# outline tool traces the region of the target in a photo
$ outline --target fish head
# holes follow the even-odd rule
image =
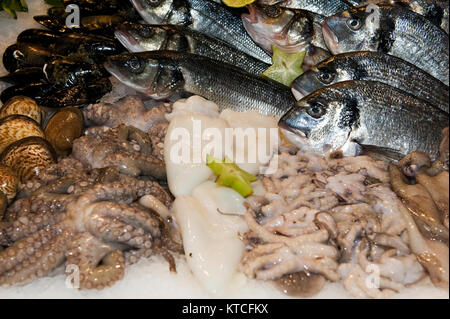
[[[349,67],[349,63],[343,63],[341,64],[337,63],[335,57],[332,57],[318,64],[295,79],[292,84],[292,92],[297,99],[300,99],[324,87],[332,85],[336,83],[341,82],[358,79],[354,68]]]
[[[312,18],[304,11],[298,10],[292,10],[276,6],[257,4],[252,4],[248,6],[249,14],[242,14],[242,19],[244,26],[254,41],[266,51],[271,53],[273,44],[288,53],[298,52],[305,48],[312,38],[314,34],[314,30]]]
[[[131,0],[135,8],[141,16],[147,23],[154,24],[186,24],[189,17],[189,13],[187,1],[177,0]]]
[[[115,55],[108,58],[104,65],[105,69],[109,72],[121,82],[126,85],[154,99],[166,99],[182,87],[184,81],[182,73],[173,61],[159,52],[147,52]]]
[[[329,49],[334,55],[347,52],[366,51],[371,51],[376,50],[374,40],[379,28],[379,14],[374,14],[371,10],[367,10],[368,6],[366,7],[360,7],[351,9],[326,18],[322,23],[322,30],[325,42]]]
[[[338,91],[333,89],[325,88],[309,95],[297,102],[296,106],[292,107],[279,121],[279,127],[283,130],[295,135],[295,144],[305,151],[310,151],[321,155],[325,155],[342,148],[346,145],[349,140],[354,124],[350,119],[357,117],[354,101],[343,100]]]
[[[120,27],[115,33],[116,38],[120,41],[123,46],[127,48],[131,52],[135,52],[154,51],[162,49],[165,42],[167,38],[167,32],[163,26],[155,25],[141,24],[129,23]]]

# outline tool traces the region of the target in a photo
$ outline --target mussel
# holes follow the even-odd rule
[[[0,109],[0,119],[10,115],[16,115],[14,114],[23,115],[29,117],[36,121],[39,124],[41,124],[42,118],[42,111],[38,104],[32,99],[28,97],[22,96],[15,96],[6,102]]]
[[[4,151],[9,145],[17,141],[31,136],[44,137],[45,135],[39,124],[34,120],[26,116],[22,115],[10,115],[0,119],[0,153]]]
[[[25,84],[15,85],[7,88],[1,92],[0,97],[0,102],[5,103],[12,98],[16,96],[25,96],[29,97],[33,99],[38,103],[42,105],[40,102],[44,97],[48,95],[56,89],[53,86],[45,82],[39,81]]]
[[[95,81],[100,78],[108,76],[108,72],[101,65],[80,61],[65,59],[58,59],[45,64],[44,68],[46,77],[50,83],[59,87],[70,87],[81,84],[87,84]]]
[[[0,77],[0,81],[16,85],[22,85],[30,83],[37,82],[44,80],[45,78],[42,67],[24,67],[26,68],[18,69],[15,71],[4,76]]]
[[[60,110],[56,113],[53,116],[46,125],[45,132],[46,139],[50,142],[58,155],[67,154],[72,149],[73,141],[82,135],[84,127],[83,113],[78,109],[73,107],[69,107]]]
[[[28,137],[17,141],[7,147],[0,155],[0,164],[8,166],[15,172],[22,183],[23,183],[39,175],[42,170],[49,165],[55,163],[57,159],[56,154],[51,144],[43,138],[39,137]]]
[[[20,68],[20,65],[18,53],[18,48],[17,44],[12,44],[14,45],[11,45],[4,51],[2,60],[5,68],[8,72],[13,72]]]
[[[8,202],[11,203],[11,202],[15,197],[17,193],[18,187],[20,182],[18,178],[14,172],[11,168],[3,165],[0,165],[0,195],[3,194],[6,196]]]
[[[107,93],[112,90],[112,84],[108,78],[100,78],[96,82],[87,84],[80,84],[72,87],[55,90],[52,93],[45,96],[38,101],[40,105],[52,108],[60,108],[70,106],[81,106],[93,103],[95,103]]]

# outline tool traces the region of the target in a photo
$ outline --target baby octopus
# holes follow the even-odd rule
[[[59,170],[55,167],[50,168],[43,174],[45,181],[41,180],[22,187],[22,196],[29,195],[18,200],[19,205],[12,205],[8,220],[0,222],[0,244],[7,248],[0,252],[0,285],[9,285],[26,282],[34,278],[45,276],[65,262],[69,265],[76,265],[80,271],[80,289],[100,289],[113,284],[123,277],[125,266],[136,262],[142,257],[147,257],[157,252],[169,261],[171,270],[175,272],[175,262],[169,251],[182,252],[182,247],[171,238],[168,222],[156,212],[138,204],[138,199],[148,194],[162,206],[168,207],[173,199],[156,181],[144,181],[120,174],[115,167],[110,167],[99,170],[79,170],[77,175],[88,178],[84,182],[77,178],[64,161]],[[52,176],[63,175],[60,179],[51,180]]]
[[[247,250],[241,261],[241,269],[248,277],[263,280],[271,280],[288,292],[309,296],[320,291],[326,280],[343,283],[349,292],[357,297],[384,297],[422,279],[426,274],[423,263],[419,261],[410,245],[414,239],[408,233],[408,223],[404,218],[403,206],[389,187],[389,172],[387,163],[374,160],[367,156],[345,157],[337,153],[325,158],[291,151],[278,154],[278,170],[271,175],[263,176],[262,183],[267,192],[262,196],[252,196],[247,199],[248,208],[245,217],[250,230],[245,236]],[[366,285],[366,279],[370,278],[371,266],[380,270],[380,285],[372,287]]]

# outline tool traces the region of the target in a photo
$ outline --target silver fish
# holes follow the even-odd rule
[[[115,32],[116,38],[131,52],[140,52],[160,50],[171,50],[196,54],[204,56],[231,64],[243,69],[252,74],[259,75],[271,66],[228,45],[224,42],[207,36],[183,26],[165,25],[156,25],[128,24],[123,26]]]
[[[288,112],[280,119],[279,126],[297,134],[297,143],[301,143],[301,148],[323,154],[329,153],[335,150],[342,150],[345,155],[353,156],[365,152],[377,153],[396,159],[416,150],[428,153],[433,159],[437,157],[441,136],[442,129],[448,126],[449,118],[448,114],[433,106],[402,91],[382,83],[370,81],[345,81],[318,90],[302,99]]]
[[[270,5],[277,5],[283,7],[294,9],[299,9],[308,11],[316,13],[324,16],[328,16],[350,9],[352,6],[342,0],[261,0],[257,1],[261,4]]]
[[[397,88],[417,97],[435,106],[448,113],[449,111],[449,87],[420,69],[402,59],[379,52],[361,51],[363,52],[356,52],[346,53],[334,56],[320,63],[310,70],[304,73],[292,83],[292,90],[297,99],[299,99],[321,88],[340,82],[352,80],[377,81],[384,83]]]
[[[232,65],[198,55],[169,51],[152,51],[118,55],[109,57],[104,67],[121,82],[155,99],[164,99],[176,95],[180,96],[199,95],[218,104],[221,109],[230,108],[237,111],[256,109],[261,113],[279,115],[284,114],[291,106],[295,105],[295,100],[289,89],[282,85],[258,76],[252,75]]]
[[[247,7],[250,13],[241,15],[245,28],[255,42],[268,52],[272,51],[272,45],[276,46],[288,53],[303,51],[307,46],[311,44],[317,47],[327,50],[326,44],[322,35],[321,24],[325,17],[308,11],[282,8],[277,6],[273,6],[256,4],[252,4]]]
[[[355,8],[327,18],[323,23],[323,33],[327,46],[333,54],[358,51],[377,51],[393,55],[411,63],[437,78],[448,86],[449,80],[449,46],[448,35],[441,29],[422,16],[409,10],[389,5],[379,5],[375,7],[363,7]]]
[[[234,14],[223,5],[210,0],[131,0],[135,8],[146,22],[150,24],[163,24],[182,25],[209,36],[219,39],[240,50],[266,63],[271,64],[271,57],[258,46],[245,31],[244,27],[238,16]]]

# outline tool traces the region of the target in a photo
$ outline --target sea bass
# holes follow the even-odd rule
[[[418,150],[428,153],[433,159],[437,157],[441,136],[442,129],[448,126],[449,117],[447,113],[425,102],[397,89],[382,83],[369,81],[345,81],[323,88],[305,97],[280,119],[279,126],[297,134],[297,143],[301,144],[301,148],[323,154],[329,153],[335,150],[342,150],[345,155],[353,156],[365,152],[380,153],[389,157],[397,159],[413,151]]]
[[[232,65],[198,55],[169,51],[153,51],[119,55],[110,57],[104,67],[121,82],[155,99],[164,99],[176,95],[182,96],[199,95],[216,103],[222,109],[228,108],[238,111],[255,109],[264,114],[282,115],[295,105],[295,100],[288,88],[278,83],[248,73]]]
[[[300,76],[292,83],[292,90],[297,99],[299,99],[321,88],[340,82],[353,80],[378,81],[397,88],[417,97],[435,106],[448,113],[449,111],[449,87],[420,69],[402,59],[379,52],[362,51],[346,53],[334,56],[322,62]]]
[[[316,13],[324,16],[328,16],[333,15],[346,10],[350,9],[352,6],[342,0],[259,0],[258,3],[268,5],[275,5],[288,8],[295,9],[299,9],[308,11]]]
[[[240,18],[229,10],[223,5],[210,0],[131,0],[136,9],[147,23],[152,24],[163,24],[182,25],[209,36],[219,39],[240,50],[266,63],[271,63],[271,57],[258,46],[245,31],[244,27]]]
[[[171,50],[196,54],[204,56],[231,64],[243,69],[252,74],[259,75],[271,66],[249,55],[230,46],[224,42],[214,38],[209,37],[183,26],[161,25],[126,24],[114,33],[119,41],[131,52],[140,52],[162,50]]]
[[[449,46],[448,35],[441,29],[422,16],[409,10],[389,5],[380,5],[376,7],[363,7],[355,8],[327,18],[323,23],[323,33],[327,46],[333,54],[358,51],[377,51],[393,55],[411,63],[432,75],[447,85],[449,81]]]

